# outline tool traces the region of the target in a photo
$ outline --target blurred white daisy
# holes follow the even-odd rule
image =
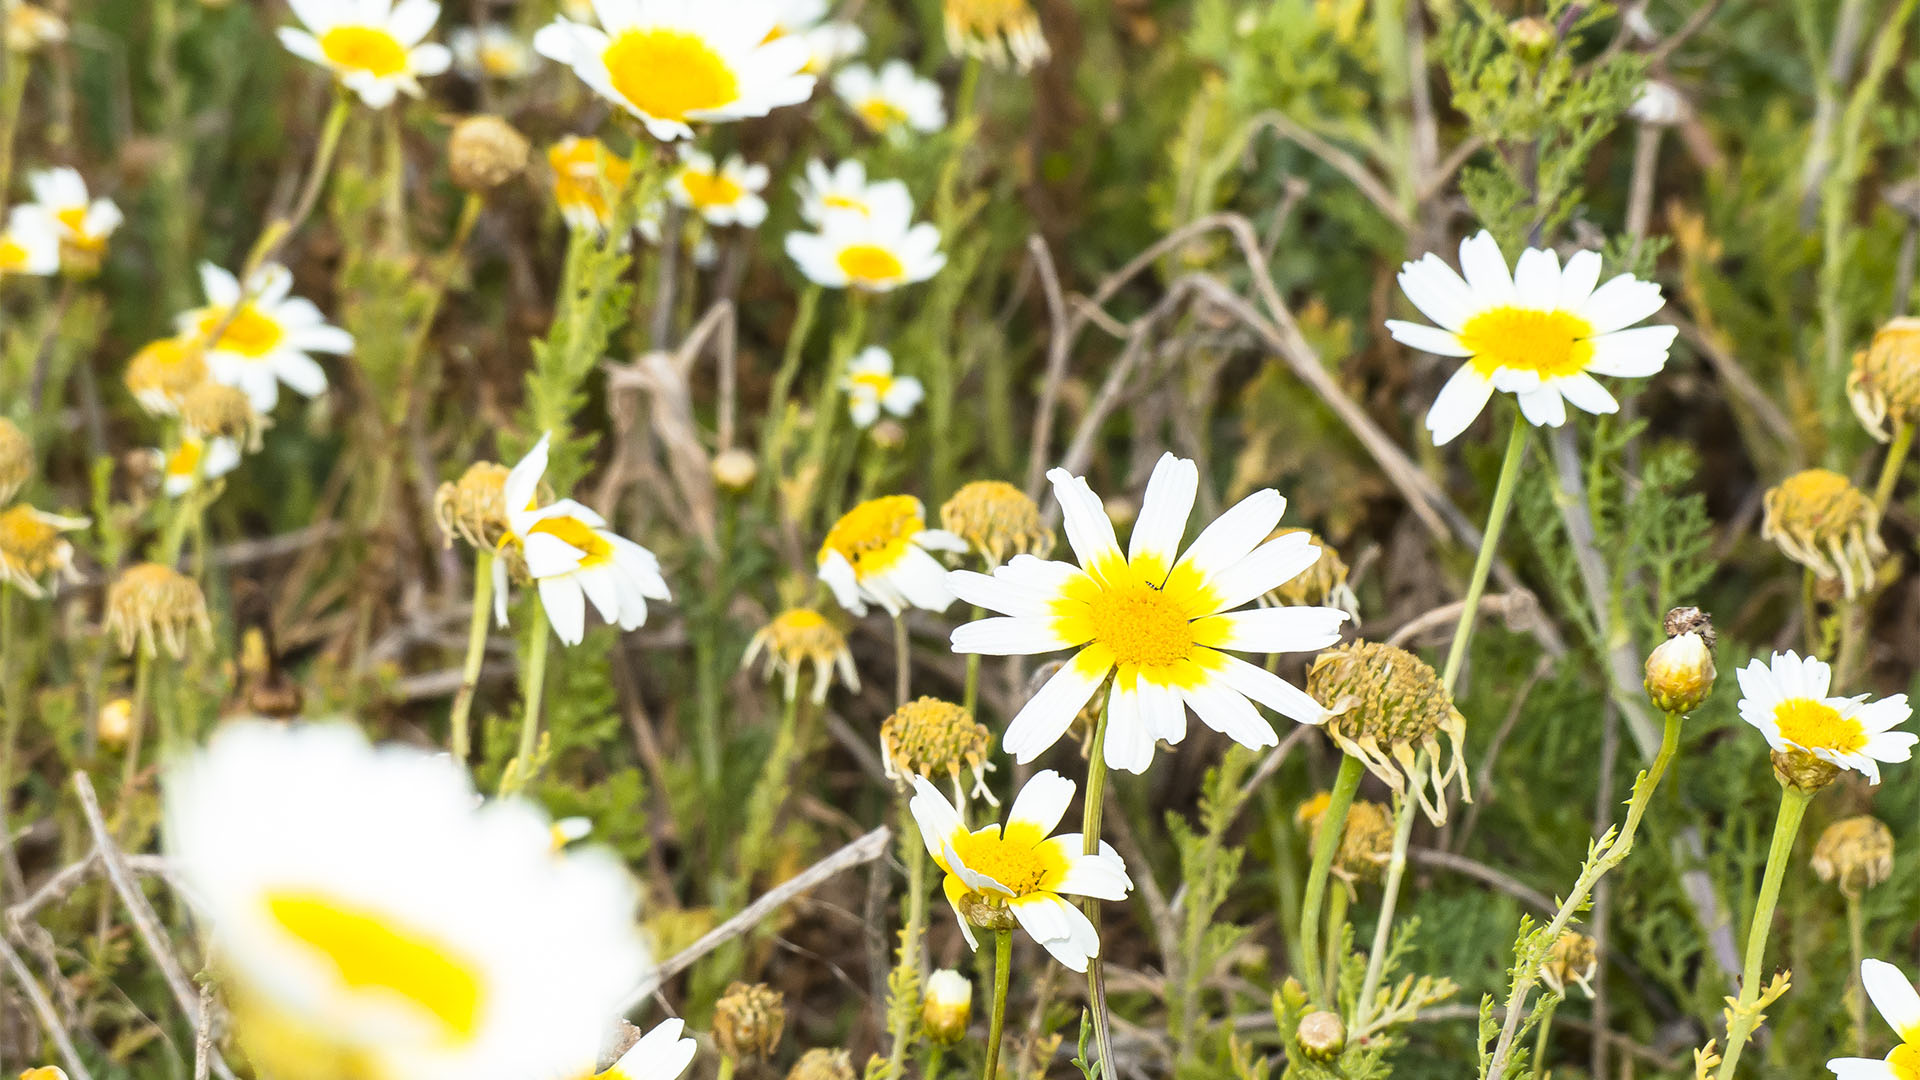
[[[599,28],[559,17],[534,37],[536,51],[571,67],[590,87],[643,122],[654,137],[664,141],[693,137],[691,124],[765,116],[772,108],[804,102],[813,93],[814,77],[801,73],[809,58],[808,46],[799,36],[774,36],[778,15],[772,0],[735,0],[722,4],[701,0],[596,0]]]
[[[867,189],[867,213],[849,212],[829,213],[818,225],[819,233],[790,233],[784,242],[788,254],[808,279],[827,288],[854,288],[871,292],[887,292],[904,285],[928,280],[946,264],[938,228],[930,223],[913,224],[913,203],[904,185],[880,184]]]
[[[351,334],[329,324],[311,301],[289,295],[294,280],[286,267],[273,263],[262,268],[244,291],[233,274],[210,263],[201,264],[201,278],[208,305],[182,314],[177,321],[180,334],[207,342],[205,358],[213,379],[244,390],[258,413],[270,413],[277,404],[281,382],[303,396],[314,397],[327,390],[327,376],[309,353],[349,354],[355,346]]]
[[[834,77],[833,89],[872,132],[883,134],[904,128],[924,134],[936,132],[944,127],[947,119],[941,90],[936,83],[919,77],[904,60],[894,59],[886,62],[877,74],[864,64],[850,64]]]
[[[1910,719],[1911,710],[1904,693],[1869,703],[1866,694],[1848,698],[1830,696],[1831,669],[1824,661],[1790,652],[1773,654],[1769,664],[1756,658],[1736,673],[1743,696],[1738,706],[1742,718],[1759,730],[1776,752],[1803,751],[1831,764],[1860,772],[1874,784],[1880,783],[1879,763],[1908,762],[1918,735],[1892,730]]]
[[[808,62],[803,71],[816,75],[824,74],[843,61],[864,52],[868,43],[867,35],[859,26],[850,22],[839,21],[820,24],[804,32],[802,36],[809,50]]]
[[[830,530],[817,556],[818,577],[831,588],[840,604],[855,615],[865,616],[869,600],[896,617],[910,607],[942,612],[954,599],[946,584],[946,569],[930,552],[935,551],[967,552],[966,542],[951,531],[926,528],[924,504],[912,495],[893,495],[865,501],[843,515]]]
[[[585,605],[589,600],[605,621],[629,632],[643,625],[648,615],[647,601],[672,599],[655,556],[645,548],[612,532],[599,514],[572,499],[564,499],[544,507],[537,506],[539,485],[549,460],[550,434],[541,440],[509,473],[503,488],[510,532],[508,542],[519,545],[528,573],[538,589],[543,611],[559,639],[567,645],[578,645],[585,636]],[[507,560],[494,560],[496,619],[503,626],[507,624]]]
[[[349,725],[285,726],[236,721],[219,729],[205,750],[171,765],[164,780],[164,831],[167,853],[210,934],[241,1042],[263,1075],[407,1077],[411,1080],[505,1080],[570,1075],[593,1054],[618,1015],[621,998],[644,976],[649,961],[635,924],[636,893],[623,867],[604,851],[554,853],[545,814],[519,799],[480,804],[464,768],[444,757],[400,747],[373,748]]]
[[[870,428],[883,411],[901,419],[907,418],[924,398],[924,389],[920,380],[910,375],[898,376],[894,375],[894,362],[890,352],[880,346],[869,346],[852,359],[844,385],[849,397],[849,410],[854,424],[861,429]]]
[[[219,478],[232,472],[241,462],[241,448],[234,439],[222,437],[209,439],[186,434],[172,453],[155,449],[153,453],[161,464],[162,490],[168,496],[177,497],[187,494],[199,483]]]
[[[439,18],[441,5],[431,0],[320,0],[289,0],[290,8],[305,28],[282,27],[277,33],[284,46],[294,54],[331,70],[342,85],[355,92],[367,106],[378,109],[391,105],[399,92],[421,97],[419,77],[437,75],[448,69],[453,56],[445,46],[422,42]]]
[[[879,187],[897,188],[897,192],[882,197],[911,204],[911,197],[904,183],[898,180],[884,181],[869,185],[864,163],[853,159],[845,160],[830,169],[822,161],[815,159],[807,163],[803,176],[795,181],[795,189],[801,200],[800,214],[807,223],[818,226],[833,212],[848,211],[863,215],[871,213],[872,192]]]
[[[508,27],[498,23],[489,23],[482,27],[460,27],[451,32],[448,39],[455,67],[461,74],[472,80],[493,79],[517,79],[529,73],[535,65],[536,58],[531,46]]]
[[[1840,1058],[1829,1060],[1826,1065],[1839,1080],[1913,1080],[1920,1075],[1920,992],[1896,966],[1876,959],[1862,961],[1861,982],[1867,994],[1883,1017],[1895,1030],[1901,1041],[1884,1059]]]
[[[123,214],[113,202],[103,198],[91,199],[83,176],[75,169],[64,167],[30,173],[28,179],[35,202],[56,225],[61,243],[85,259],[97,260],[104,251],[111,236],[123,222]]]
[[[683,146],[681,153],[682,164],[669,180],[667,187],[668,195],[675,203],[698,213],[707,223],[717,226],[739,225],[750,228],[759,226],[766,218],[767,206],[760,194],[768,184],[769,172],[765,165],[749,165],[737,154],[719,164],[711,154]]]
[[[555,198],[564,219],[571,228],[603,232],[611,225],[614,206],[631,177],[631,164],[597,139],[567,136],[549,148],[547,155],[555,180]]]
[[[1453,440],[1474,421],[1495,389],[1515,394],[1525,419],[1537,426],[1562,426],[1567,402],[1594,415],[1617,412],[1616,399],[1592,376],[1645,377],[1662,370],[1677,330],[1666,326],[1634,327],[1665,305],[1659,286],[1623,273],[1598,286],[1602,267],[1598,252],[1577,251],[1562,268],[1555,251],[1529,248],[1522,253],[1512,273],[1492,236],[1484,230],[1460,244],[1463,278],[1434,253],[1404,265],[1398,280],[1409,301],[1438,326],[1391,320],[1385,323],[1396,341],[1430,353],[1467,360],[1444,386],[1425,420],[1437,446]]]
[[[1279,741],[1255,702],[1302,723],[1321,724],[1328,715],[1310,696],[1277,676],[1222,649],[1263,654],[1317,651],[1337,642],[1347,613],[1328,607],[1271,607],[1235,611],[1311,568],[1322,553],[1305,531],[1271,537],[1287,503],[1274,489],[1257,491],[1217,518],[1180,554],[1200,479],[1194,462],[1165,454],[1153,470],[1125,553],[1101,504],[1084,479],[1055,468],[1048,475],[1063,512],[1065,530],[1080,566],[1020,555],[988,575],[967,571],[952,572],[948,585],[959,599],[1004,614],[959,626],[951,637],[955,652],[1022,656],[1076,648],[1080,650],[1023,706],[1003,735],[1003,747],[1024,764],[1055,743],[1101,684],[1114,672],[1104,753],[1109,766],[1140,774],[1151,763],[1157,739],[1177,744],[1186,734],[1188,707],[1208,726],[1253,749]]]
[[[57,272],[60,265],[60,236],[58,224],[47,216],[38,205],[24,204],[14,207],[8,214],[5,230],[0,233],[0,278],[13,275],[48,276]]]
[[[1067,810],[1077,786],[1052,769],[1036,773],[1021,790],[1008,811],[1007,822],[970,831],[956,809],[924,776],[913,776],[915,794],[909,804],[925,844],[945,876],[944,889],[970,947],[978,948],[973,925],[983,916],[990,920],[994,911],[1008,912],[1049,954],[1074,971],[1085,972],[1091,958],[1100,954],[1098,933],[1083,912],[1064,896],[1074,895],[1114,901],[1123,900],[1133,887],[1122,858],[1104,841],[1098,854],[1084,854],[1082,834],[1051,835]]]

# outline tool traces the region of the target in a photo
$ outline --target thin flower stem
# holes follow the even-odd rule
[[[1356,1009],[1356,1030],[1364,1031],[1372,1018],[1373,1007],[1382,978],[1399,892],[1405,873],[1418,800],[1409,793],[1397,809],[1394,839],[1383,882],[1382,899],[1363,983]],[[1416,756],[1413,774],[1417,776],[1426,767],[1427,755],[1423,750]]]
[[[523,719],[517,755],[518,765],[517,782],[522,788],[531,777],[537,745],[551,632],[543,608],[536,604],[534,608],[532,632],[528,647],[524,677]]]
[[[1806,569],[1802,575],[1802,595],[1803,617],[1805,625],[1805,644],[1809,655],[1816,655],[1822,651],[1819,647],[1819,622],[1816,578],[1812,569]]]
[[[716,1080],[732,1080],[737,1064],[734,1058],[729,1054],[721,1053],[720,1062],[716,1072]]]
[[[112,831],[118,837],[131,817],[131,800],[138,775],[144,732],[150,705],[153,659],[145,646],[135,648],[134,661],[135,671],[128,736],[125,744],[120,786],[117,792]]]
[[[1329,999],[1337,1001],[1340,982],[1340,971],[1344,964],[1346,952],[1342,944],[1348,927],[1349,890],[1343,882],[1330,889],[1327,904],[1327,929],[1324,985]]]
[[[1083,854],[1097,855],[1100,849],[1104,795],[1107,767],[1104,756],[1104,743],[1110,716],[1111,695],[1101,709],[1092,742],[1083,810]],[[1104,1075],[1111,1076],[1113,1067],[1111,1028],[1104,987],[1104,961],[1101,955],[1091,957],[1087,969],[1089,996],[1101,1069]],[[1101,926],[1100,900],[1088,898],[1083,901],[1083,908],[1098,937]]]
[[[899,953],[896,982],[898,986],[918,986],[921,963],[921,946],[927,918],[926,847],[906,800],[900,800],[900,840],[909,890]],[[916,1020],[910,1016],[894,1033],[886,1076],[902,1078],[907,1051],[915,1033]]]
[[[1888,507],[1915,438],[1915,425],[1910,422],[1896,422],[1891,440],[1875,490],[1874,499],[1876,507],[1883,511]]]
[[[930,1049],[925,1060],[922,1071],[922,1080],[938,1080],[945,1055],[945,1046],[935,1042]]]
[[[1541,1006],[1542,1015],[1538,1025],[1531,1069],[1532,1080],[1543,1080],[1547,1076],[1546,1063],[1549,1047],[1552,1022],[1560,997],[1554,996],[1548,998]]]
[[[896,672],[895,687],[896,707],[904,706],[908,702],[911,684],[911,648],[910,639],[903,612],[892,617]]]
[[[0,75],[0,210],[6,207],[11,178],[14,142],[24,97],[30,62],[28,54],[0,48],[6,55],[0,58],[0,63],[4,63],[4,73]]]
[[[781,450],[779,436],[784,434],[788,399],[802,359],[805,343],[813,326],[823,290],[821,286],[810,283],[800,295],[792,325],[789,331],[781,363],[771,389],[762,436],[762,457],[759,476],[760,496],[772,489]]]
[[[982,1076],[984,1080],[997,1080],[999,1059],[1004,1029],[1006,1002],[1009,988],[1012,947],[1012,935],[1010,930],[995,930],[995,960],[993,998],[985,1064]]]
[[[455,761],[464,765],[470,756],[469,717],[485,652],[493,603],[493,565],[496,555],[483,547],[476,550],[472,609],[466,655],[462,670],[462,681],[453,702],[451,716],[451,752]]]
[[[11,828],[6,819],[6,811],[12,802],[4,796],[11,791],[16,745],[24,725],[24,714],[16,681],[16,667],[19,657],[14,645],[17,639],[15,590],[10,582],[0,580],[0,711],[4,716],[4,729],[0,731],[0,856],[5,862],[0,867],[11,885],[15,867],[11,846]],[[25,62],[23,56],[15,62]]]
[[[1731,1080],[1735,1075],[1745,1045],[1761,1018],[1755,1004],[1762,990],[1761,977],[1766,947],[1786,868],[1812,794],[1791,785],[1783,785],[1781,802],[1759,896],[1749,931],[1739,999],[1732,1010],[1724,1055],[1716,1080]]]
[[[1460,616],[1450,645],[1442,675],[1443,683],[1449,694],[1453,691],[1465,659],[1476,620],[1478,606],[1484,591],[1516,488],[1529,428],[1525,416],[1516,412],[1486,526]]]
[[[1864,943],[1864,919],[1860,895],[1847,891],[1846,897],[1851,959],[1848,996],[1857,1056],[1867,1056],[1868,1049],[1866,998],[1860,975],[1865,956]]]
[[[968,715],[977,717],[978,694],[982,660],[982,653],[968,653],[962,704]],[[982,607],[975,605],[972,611],[971,620],[976,621],[983,619],[986,613]]]
[[[1327,807],[1321,816],[1313,843],[1313,861],[1303,898],[1300,937],[1304,951],[1298,968],[1304,976],[1310,998],[1319,1006],[1330,1004],[1330,989],[1322,985],[1322,915],[1329,876],[1351,806],[1365,771],[1364,764],[1355,756],[1343,754]]]
[[[807,496],[794,519],[800,522],[808,521],[814,506],[833,507],[835,494],[826,475],[833,434],[841,413],[842,386],[849,364],[864,335],[868,303],[865,294],[851,289],[846,296],[845,320],[833,339],[831,360],[820,389],[807,456],[797,475],[807,485]]]

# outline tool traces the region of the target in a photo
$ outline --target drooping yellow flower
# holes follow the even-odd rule
[[[966,551],[965,541],[944,530],[926,528],[924,505],[914,496],[898,495],[864,501],[842,516],[829,532],[818,553],[818,573],[844,608],[857,615],[865,615],[870,600],[896,617],[911,606],[938,612],[950,607],[953,597],[946,583],[946,570],[930,551]]]
[[[1002,66],[1010,65],[1023,72],[1049,58],[1050,50],[1038,18],[1028,0],[945,0],[944,15],[946,37],[950,48],[957,54],[975,57]]]
[[[785,610],[754,634],[741,661],[741,668],[749,667],[763,652],[766,656],[766,673],[769,679],[777,674],[784,679],[784,694],[790,701],[797,695],[799,678],[804,668],[811,666],[813,674],[811,701],[816,705],[824,703],[836,669],[848,690],[858,691],[860,682],[845,636],[826,617],[811,608],[797,607]]]
[[[1774,541],[1789,558],[1813,571],[1819,578],[1840,581],[1845,595],[1851,599],[1875,585],[1878,561],[1888,554],[1880,535],[1881,514],[1871,498],[1842,474],[1818,467],[1794,474],[1766,493],[1761,538]]]
[[[50,514],[21,503],[0,512],[0,580],[19,588],[30,597],[39,598],[45,595],[44,583],[50,578],[72,578],[73,547],[63,534],[87,527],[90,519]]]
[[[632,170],[630,163],[612,152],[598,139],[568,136],[549,148],[547,155],[555,180],[555,199],[569,227],[603,233],[611,225],[616,202],[631,178]]]

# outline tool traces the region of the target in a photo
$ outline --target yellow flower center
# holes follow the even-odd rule
[[[69,234],[67,242],[85,253],[96,253],[104,248],[106,237],[89,234],[86,230],[85,225],[88,209],[85,205],[63,209],[56,212],[55,218]]]
[[[36,575],[43,571],[57,546],[60,530],[40,517],[29,506],[19,505],[0,513],[0,556],[18,563],[30,573]]]
[[[739,97],[739,80],[723,58],[699,35],[672,29],[626,30],[614,39],[602,56],[614,88],[640,112],[657,119],[685,121],[692,112],[716,109],[732,103]]]
[[[1108,648],[1121,667],[1165,668],[1189,658],[1197,641],[1191,620],[1184,606],[1172,594],[1138,581],[1105,588],[1089,600],[1087,615],[1093,641]]]
[[[610,560],[612,555],[612,545],[594,528],[572,516],[559,516],[538,521],[528,531],[532,533],[543,533],[554,536],[585,554],[581,564],[582,568],[602,564]]]
[[[822,206],[828,210],[852,210],[867,216],[870,212],[869,208],[864,200],[844,195],[830,194],[822,197]]]
[[[1470,363],[1485,377],[1502,368],[1536,372],[1545,379],[1582,373],[1593,358],[1592,325],[1584,319],[1565,311],[1545,311],[1507,306],[1484,311],[1469,319],[1458,335],[1464,347],[1474,353]]]
[[[840,252],[837,260],[840,267],[855,284],[888,282],[901,278],[904,274],[904,265],[894,253],[885,248],[872,244],[855,244],[847,247]]]
[[[169,477],[191,477],[198,474],[204,455],[205,448],[203,443],[197,440],[185,440],[166,463],[166,472]]]
[[[899,495],[870,500],[857,506],[840,519],[826,537],[822,550],[836,550],[851,563],[858,578],[886,571],[912,546],[912,537],[925,529],[923,510],[919,500],[911,496]]]
[[[408,52],[392,34],[381,28],[362,26],[338,26],[326,32],[320,39],[322,52],[334,67],[349,71],[364,71],[376,77],[387,78],[405,73],[408,66]]]
[[[889,374],[872,372],[853,375],[850,380],[856,389],[868,389],[877,397],[884,397],[891,387],[894,381],[893,377]]]
[[[439,1021],[448,1044],[469,1041],[480,1028],[485,994],[481,976],[465,959],[455,955],[434,939],[395,926],[378,914],[344,905],[322,895],[299,891],[274,891],[266,897],[267,914],[284,931],[317,953],[349,989],[396,996]]]
[[[958,860],[971,871],[988,877],[1012,891],[1018,897],[1038,891],[1050,872],[1064,869],[1064,861],[1052,847],[1042,848],[1033,843],[1005,837],[999,826],[989,826],[976,832],[956,837],[953,842]]]
[[[1920,1044],[1908,1042],[1894,1048],[1885,1060],[1899,1080],[1920,1080]]]
[[[907,120],[905,111],[893,103],[882,98],[874,97],[856,104],[855,110],[862,119],[873,131],[884,131]]]
[[[275,320],[262,314],[254,305],[248,304],[239,311],[211,345],[224,352],[236,353],[251,359],[262,359],[276,350],[284,339],[286,333]],[[204,338],[218,329],[228,316],[228,308],[209,309],[200,318],[197,329],[198,335]]]
[[[21,270],[27,265],[28,253],[25,247],[9,236],[0,236],[0,272]]]
[[[709,174],[688,170],[681,175],[681,183],[690,201],[696,209],[703,210],[718,206],[730,206],[739,200],[744,193],[744,189],[737,183],[721,174]]]
[[[489,75],[500,76],[509,75],[520,71],[521,55],[516,49],[505,46],[495,45],[481,48],[478,59],[482,70]]]
[[[1841,752],[1855,752],[1866,745],[1867,737],[1862,726],[1857,720],[1845,717],[1835,708],[1818,700],[1807,698],[1794,698],[1783,701],[1775,707],[1775,718],[1782,738],[1808,750],[1823,749]]]

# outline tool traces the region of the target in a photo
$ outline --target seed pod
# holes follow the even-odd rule
[[[787,1080],[855,1080],[856,1076],[849,1051],[842,1049],[814,1048],[806,1051],[794,1064],[787,1075]]]
[[[1842,894],[1858,899],[1866,890],[1885,882],[1892,872],[1894,848],[1892,834],[1884,823],[1869,815],[1859,815],[1836,821],[1825,829],[1816,843],[1810,865],[1819,879],[1825,882],[1836,882]]]
[[[449,168],[455,183],[463,189],[476,194],[484,194],[507,182],[525,170],[529,159],[530,147],[528,140],[502,118],[488,115],[476,115],[463,120],[453,129],[448,146]]]
[[[1372,772],[1396,792],[1416,798],[1436,826],[1447,819],[1446,785],[1457,777],[1463,801],[1471,801],[1470,785],[1463,759],[1464,722],[1434,669],[1407,651],[1379,643],[1356,641],[1322,652],[1308,672],[1307,690],[1330,714],[1325,728],[1341,749],[1363,761]],[[1428,769],[1418,770],[1417,751],[1426,752]],[[1451,754],[1443,753],[1440,736],[1445,734]]]

